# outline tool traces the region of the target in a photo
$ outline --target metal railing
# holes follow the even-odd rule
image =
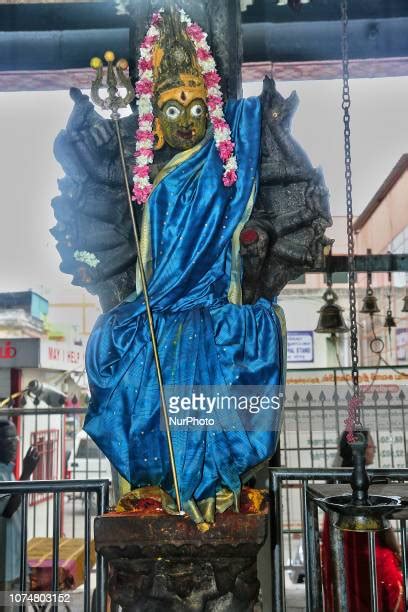
[[[0,482],[0,495],[21,495],[21,520],[22,526],[20,548],[20,572],[19,587],[21,592],[25,592],[27,585],[27,569],[28,565],[27,550],[27,537],[28,503],[29,495],[36,493],[43,493],[52,494],[53,511],[52,548],[52,568],[51,589],[54,593],[59,591],[59,558],[61,527],[61,498],[64,494],[80,492],[85,495],[84,532],[84,574],[83,611],[91,612],[91,586],[90,582],[91,570],[90,557],[91,531],[90,495],[96,495],[98,514],[103,514],[108,508],[109,480],[64,480],[62,481],[42,481]],[[106,611],[106,563],[98,553],[96,559],[96,579],[95,600],[96,610],[102,612]],[[53,604],[50,609],[54,612],[58,610],[58,604]]]
[[[286,468],[323,469],[332,467],[337,456],[339,439],[342,432],[347,414],[347,402],[350,394],[347,385],[299,385],[288,385],[280,444],[280,464]],[[365,397],[363,414],[365,427],[369,430],[377,450],[372,468],[397,470],[406,468],[408,464],[408,419],[408,391],[406,383],[392,384],[394,391],[390,392],[390,385],[372,387]],[[285,545],[285,569],[291,570],[294,577],[300,572],[296,559],[303,530],[301,509],[302,503],[302,492],[300,482],[292,481],[284,483],[282,490],[282,504],[281,519]]]
[[[20,417],[19,444],[17,464],[21,466],[26,452],[33,441],[33,434],[41,430],[47,441],[47,432],[52,433],[57,429],[59,434],[56,446],[51,438],[52,445],[43,445],[53,450],[52,456],[44,455],[44,462],[55,462],[52,471],[57,482],[69,479],[73,481],[111,479],[111,473],[109,463],[90,438],[82,431],[82,421],[87,409],[83,407],[72,408],[32,407],[33,408],[2,408],[1,415],[9,417]],[[30,495],[27,511],[30,537],[44,536],[49,537],[52,532],[52,501],[48,493],[40,495],[36,494]],[[77,488],[71,488],[63,494],[61,501],[61,528],[68,538],[84,537],[76,517],[83,515],[85,501],[84,492]],[[38,482],[44,473],[44,469],[35,469],[31,482]],[[95,492],[89,498],[91,514],[96,514]],[[97,458],[89,456],[95,452]]]
[[[308,487],[310,483],[333,481],[344,483],[349,481],[353,470],[348,468],[328,469],[311,468],[307,469],[295,468],[269,468],[271,505],[270,521],[271,539],[272,583],[272,612],[285,612],[286,608],[284,549],[284,531],[282,523],[282,490],[286,483],[296,481],[300,483],[301,497],[301,510],[303,519],[302,532],[304,545],[305,565],[306,608],[307,612],[323,611],[321,566],[320,560],[319,522],[317,505],[308,493]],[[406,602],[408,592],[407,541],[406,520],[398,520],[402,552],[402,573],[404,580],[404,597]],[[391,481],[408,482],[408,469],[373,469],[368,471],[369,477],[380,477]],[[371,585],[375,584],[375,557],[371,541],[370,550],[370,571]],[[344,571],[341,577],[342,581],[343,605],[342,610],[348,610],[346,598],[345,577]],[[341,532],[337,532],[337,545],[342,546]]]
[[[304,481],[318,479],[338,478],[346,480],[351,471],[327,469],[336,454],[338,440],[346,415],[347,387],[289,385],[286,401],[284,423],[281,436],[281,460],[286,466],[280,474],[292,474],[287,479],[281,477],[279,487],[279,513],[274,516],[282,544],[280,548],[273,547],[274,554],[280,553],[279,571],[294,568],[294,550],[304,532],[304,507],[306,503]],[[61,432],[58,450],[58,475],[63,481],[66,477],[68,468],[71,472],[70,486],[60,491],[58,501],[47,499],[36,506],[26,502],[25,512],[29,527],[28,532],[32,537],[53,534],[55,506],[59,504],[60,532],[72,538],[79,536],[85,538],[86,513],[95,514],[94,491],[90,489],[88,495],[79,485],[96,476],[99,480],[105,476],[106,459],[99,453],[97,459],[92,459],[88,456],[89,446],[85,457],[80,459],[78,468],[77,443],[86,407],[70,408],[32,407],[2,409],[2,414],[21,418],[20,434],[20,463],[30,443],[30,432],[38,429],[51,430],[58,426]],[[403,473],[407,462],[407,433],[405,412],[408,408],[408,394],[400,384],[397,391],[380,394],[373,388],[364,408],[366,423],[371,432],[378,449],[376,465],[383,469],[371,471],[381,475]],[[25,489],[28,484],[30,499],[40,481],[20,484]],[[95,473],[90,472],[91,465],[97,468]],[[85,510],[84,521],[78,520]],[[275,573],[276,591],[279,580]],[[272,539],[278,536],[273,528]],[[285,588],[281,579],[280,588]]]

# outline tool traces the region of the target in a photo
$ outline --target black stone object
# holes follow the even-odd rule
[[[201,533],[189,518],[165,515],[112,514],[95,518],[95,548],[109,563],[108,591],[112,601],[121,606],[123,612],[241,612],[254,612],[261,609],[258,599],[260,585],[257,576],[257,555],[266,538],[268,517],[266,511],[258,514],[239,514],[228,512],[217,516],[216,524],[207,532]]]

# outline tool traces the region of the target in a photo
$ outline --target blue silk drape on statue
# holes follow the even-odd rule
[[[234,233],[249,214],[256,189],[260,151],[261,107],[258,97],[227,103],[226,116],[231,128],[238,164],[238,182],[228,189],[222,185],[222,166],[213,138],[209,138],[189,156],[182,152],[169,163],[174,167],[157,184],[149,199],[151,265],[152,273],[148,286],[164,380],[166,385],[279,385],[282,381],[282,345],[280,324],[272,304],[263,298],[253,305],[230,304],[228,296],[231,284]],[[158,386],[143,298],[141,294],[132,301],[126,301],[98,319],[88,343],[87,352],[87,370],[91,391],[91,399],[84,428],[123,477],[135,486],[158,485],[174,496],[166,434],[160,427],[160,406]],[[237,494],[241,486],[240,475],[272,455],[275,449],[277,433],[268,431],[234,431],[176,430],[172,435],[182,502],[212,498],[223,486]]]

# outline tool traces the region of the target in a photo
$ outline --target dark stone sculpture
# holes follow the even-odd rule
[[[244,230],[253,229],[256,234],[253,241],[242,240],[241,253],[244,257],[244,272],[243,293],[244,303],[252,303],[262,296],[270,299],[279,294],[286,284],[304,272],[318,266],[323,256],[324,248],[332,243],[323,234],[332,223],[328,201],[328,193],[321,172],[313,168],[306,154],[290,134],[290,124],[298,103],[297,95],[293,92],[286,101],[277,91],[273,80],[266,76],[261,97],[263,109],[262,136],[262,151],[259,193],[251,217]]]
[[[74,284],[84,287],[98,296],[104,312],[119,303],[135,289],[135,248],[119,160],[118,147],[111,122],[99,116],[86,96],[74,89],[71,94],[75,104],[66,128],[58,136],[55,143],[55,154],[67,175],[59,183],[61,195],[52,200],[57,223],[52,231],[62,260],[61,271],[72,275]],[[325,229],[331,225],[327,191],[320,172],[314,169],[306,155],[290,134],[290,122],[297,105],[297,97],[294,92],[286,101],[277,91],[273,79],[265,78],[263,91],[262,154],[260,173],[260,187],[251,217],[244,231],[253,230],[243,235],[241,253],[244,259],[243,299],[245,303],[252,303],[262,296],[269,298],[278,295],[287,282],[320,264],[324,247],[331,243],[324,236]],[[179,0],[178,5],[185,8],[209,33],[209,42],[219,66],[226,97],[240,95],[241,38],[239,34],[239,2],[235,0],[203,0],[192,5],[186,0]],[[173,0],[150,0],[131,4],[131,58],[136,58],[136,51],[144,35],[150,13],[161,6],[174,4]],[[135,115],[120,120],[130,180],[133,157],[136,119]],[[166,146],[156,153],[152,171],[153,177],[175,152]],[[77,259],[83,251],[95,254],[98,264],[91,266]],[[141,207],[135,207],[138,216]]]
[[[109,591],[114,602],[119,604],[125,612],[170,610],[179,612],[249,612],[257,609],[259,585],[256,574],[256,556],[266,536],[266,513],[248,515],[228,513],[218,515],[215,525],[202,534],[188,518],[170,516],[110,515],[98,518],[95,527],[96,548],[110,562]],[[111,309],[135,290],[135,246],[119,158],[118,144],[111,122],[100,117],[86,95],[75,89],[70,92],[75,104],[67,126],[58,136],[55,145],[55,154],[67,175],[59,183],[61,194],[53,202],[57,225],[52,229],[62,261],[60,270],[72,275],[74,283],[99,296],[104,311]],[[262,109],[262,152],[259,173],[259,188],[251,217],[241,233],[241,254],[243,258],[243,303],[254,303],[261,297],[274,298],[289,280],[320,264],[324,249],[331,243],[324,236],[325,229],[331,224],[327,191],[322,177],[290,134],[290,123],[297,104],[296,93],[285,100],[276,90],[273,80],[266,77],[261,97]],[[225,97],[239,97],[241,50],[239,0],[179,0],[178,5],[186,10],[207,32],[222,77]],[[130,73],[135,77],[134,62],[152,10],[175,5],[173,0],[148,0],[130,3],[131,55]],[[137,120],[135,114],[120,120],[129,182],[131,182]],[[151,170],[152,179],[176,152],[166,143],[155,155]],[[141,207],[135,206],[136,215],[140,221]]]

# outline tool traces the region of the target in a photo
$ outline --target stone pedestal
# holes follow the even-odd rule
[[[265,540],[267,531],[267,511],[257,514],[235,514],[230,512],[217,515],[216,524],[207,532],[201,533],[188,517],[176,517],[165,514],[154,515],[128,514],[110,514],[95,518],[95,548],[109,561],[109,593],[113,602],[120,605],[124,612],[245,612],[261,610],[258,600],[259,586],[257,575],[257,554]]]

